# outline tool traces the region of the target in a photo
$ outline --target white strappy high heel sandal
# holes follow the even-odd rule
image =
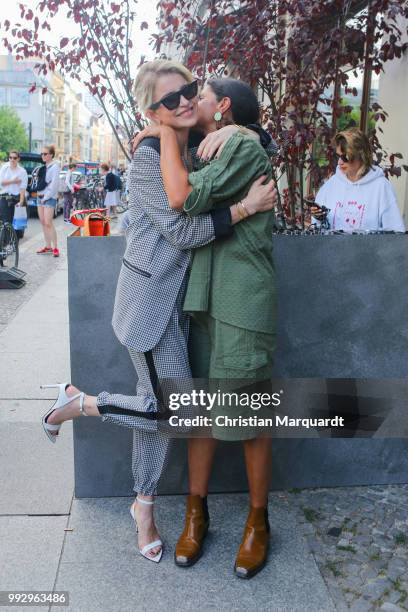
[[[56,410],[61,409],[73,401],[79,398],[80,402],[79,408],[82,415],[88,416],[85,411],[83,405],[85,393],[81,392],[71,397],[67,397],[66,390],[70,383],[63,383],[59,384],[41,385],[40,389],[51,388],[58,388],[59,390],[58,396],[52,407],[42,416],[42,426],[47,436],[51,442],[55,443],[57,436],[62,424],[55,425],[47,423],[47,419],[51,413]],[[54,434],[50,432],[56,432]]]
[[[158,563],[161,559],[163,551],[163,542],[159,539],[148,544],[141,549],[139,549],[140,554],[147,559],[154,562]],[[136,497],[135,501],[130,508],[130,513],[135,523],[136,529],[137,534],[138,532],[138,526],[134,510],[134,506],[136,502],[147,505],[154,505],[154,501],[150,501],[139,499],[141,498]],[[160,551],[154,556],[149,556],[147,553],[151,550],[157,546],[161,546]]]

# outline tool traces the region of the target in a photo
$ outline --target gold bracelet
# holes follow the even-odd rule
[[[245,204],[244,203],[243,199],[242,201],[240,201],[242,207],[246,214],[246,216],[250,216],[250,214]]]
[[[237,214],[238,214],[240,220],[241,220],[245,219],[245,215],[241,210],[239,206],[240,202],[239,201],[236,205]]]

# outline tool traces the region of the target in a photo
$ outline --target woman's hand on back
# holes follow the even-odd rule
[[[207,135],[200,144],[197,150],[197,156],[203,160],[207,161],[215,157],[219,157],[224,146],[231,136],[245,129],[237,125],[228,125]],[[250,130],[246,130],[246,133],[259,141],[259,136]]]
[[[266,183],[267,177],[266,175],[262,175],[252,183],[251,187],[244,201],[246,208],[250,214],[254,214],[258,212],[265,212],[275,208],[277,199],[277,191],[273,179]]]
[[[134,135],[130,142],[131,152],[133,154],[143,139],[149,137],[153,137],[160,138],[161,134],[161,126],[152,124],[146,127],[141,131]]]

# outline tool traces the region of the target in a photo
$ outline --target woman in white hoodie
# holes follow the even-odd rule
[[[394,190],[391,184],[386,178],[381,168],[373,165],[372,152],[368,138],[363,132],[356,128],[351,128],[337,134],[334,139],[338,164],[335,174],[321,187],[316,196],[315,201],[320,206],[325,206],[329,211],[327,217],[331,229],[344,231],[349,233],[360,230],[391,230],[404,233],[405,227],[398,206]],[[321,217],[318,207],[312,207],[312,213],[318,221]]]

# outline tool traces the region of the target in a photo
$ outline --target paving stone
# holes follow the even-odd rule
[[[390,581],[386,578],[379,578],[367,584],[362,590],[362,595],[373,600],[378,599],[382,597],[384,593],[391,585]]]
[[[211,498],[213,523],[202,559],[186,572],[174,566],[173,551],[183,521],[184,503],[182,496],[166,496],[158,499],[157,518],[165,544],[163,559],[159,565],[149,563],[136,553],[134,538],[130,537],[133,529],[128,510],[129,502],[128,498],[82,499],[73,501],[70,525],[74,530],[67,535],[56,584],[56,590],[67,590],[71,592],[71,604],[73,612],[124,611],[147,612],[151,610],[209,611],[228,612],[257,609],[261,611],[320,612],[335,612],[335,607],[330,594],[297,528],[295,515],[276,504],[273,511],[281,528],[272,533],[274,543],[265,570],[251,581],[237,580],[232,571],[234,553],[230,544],[235,541],[234,524],[241,524],[247,511],[246,495],[228,495],[228,504],[222,494]]]
[[[389,579],[394,582],[395,581],[402,575],[404,570],[400,567],[395,566],[391,567],[388,565],[386,572]]]
[[[377,570],[370,566],[365,566],[360,572],[360,576],[362,580],[366,582],[373,579],[377,578],[379,572]]]
[[[351,604],[350,608],[350,612],[371,612],[372,608],[371,604],[365,599],[361,598],[360,598]]]
[[[387,601],[391,603],[395,604],[399,601],[401,597],[401,593],[398,591],[392,591],[386,598]]]
[[[338,543],[337,544],[338,548],[340,546],[344,547],[345,546],[349,546],[350,544],[350,539],[342,537],[344,538],[340,539]]]
[[[403,608],[402,608],[399,606],[392,603],[386,602],[380,608],[381,611],[386,612],[403,612]]]

